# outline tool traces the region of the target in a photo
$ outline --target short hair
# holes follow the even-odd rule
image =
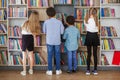
[[[74,25],[75,19],[73,16],[69,16],[66,18],[66,22],[71,25]]]
[[[56,13],[55,9],[52,7],[48,7],[50,8],[47,8],[46,12],[49,17],[54,17]]]

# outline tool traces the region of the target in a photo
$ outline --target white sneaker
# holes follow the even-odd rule
[[[62,71],[60,70],[56,70],[56,75],[62,74]]]
[[[86,72],[86,75],[90,75],[90,71],[88,69]]]
[[[47,76],[48,75],[52,75],[52,71],[46,71]]]
[[[30,73],[28,74],[33,74],[33,70],[31,69],[30,68],[28,72]]]
[[[21,73],[19,73],[23,76],[26,76],[26,71],[21,71]]]

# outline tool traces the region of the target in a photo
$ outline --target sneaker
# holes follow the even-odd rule
[[[46,71],[47,76],[48,75],[52,75],[52,71]]]
[[[62,71],[60,70],[56,70],[56,75],[62,74]]]
[[[72,73],[72,71],[70,70],[68,70],[67,73]]]
[[[19,73],[23,76],[26,76],[26,71],[21,71],[21,73]]]
[[[73,73],[76,73],[76,70],[72,70]]]
[[[93,70],[92,72],[94,75],[98,75],[98,74],[97,70]]]
[[[33,74],[33,70],[31,69],[30,68],[28,72],[30,73],[28,74]]]
[[[87,70],[86,73],[86,75],[90,75],[90,70]]]

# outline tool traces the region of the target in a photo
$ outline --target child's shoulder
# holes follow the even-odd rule
[[[46,23],[53,21],[61,24],[62,22],[62,21],[55,18],[53,19],[55,20],[49,19],[45,20],[45,24]]]

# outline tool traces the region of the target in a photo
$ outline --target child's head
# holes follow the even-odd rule
[[[90,8],[89,11],[89,15],[93,15],[93,16],[97,15],[97,9],[95,8]]]
[[[97,9],[95,8],[90,8],[88,12],[86,14],[85,18],[85,22],[88,23],[88,20],[92,15],[95,21],[97,27],[98,25],[98,20]]]
[[[54,8],[52,7],[48,7],[50,8],[47,8],[46,12],[49,17],[54,17],[56,14],[56,12]]]
[[[31,22],[35,22],[39,20],[39,13],[36,11],[32,11],[28,20]]]
[[[74,25],[75,19],[73,16],[68,16],[66,19],[67,24],[70,25]]]
[[[22,27],[22,29],[27,29],[25,30],[29,31],[34,34],[40,34],[40,30],[39,17],[39,13],[36,11],[32,11],[29,18],[28,17],[28,21],[26,21]]]

